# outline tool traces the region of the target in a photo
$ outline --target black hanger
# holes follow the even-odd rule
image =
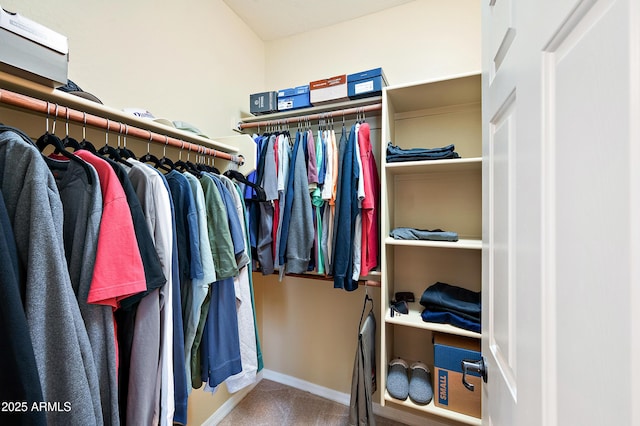
[[[163,157],[162,157],[158,160],[158,164],[157,168],[164,170],[168,172],[175,170],[175,165],[172,160],[169,159],[166,155],[166,147],[168,144],[168,136],[165,135],[165,144],[163,150]]]
[[[159,158],[154,155],[150,153],[150,142],[152,139],[152,135],[150,131],[149,140],[147,144],[148,149],[146,154],[139,158],[139,161],[143,163],[148,163],[152,164],[154,168],[163,170],[168,171],[173,170],[168,166],[162,163]]]
[[[109,124],[109,120],[107,118],[107,126],[105,136],[105,145],[98,150],[97,154],[101,156],[107,157],[114,161],[123,163],[129,166],[129,167],[133,167],[133,164],[129,163],[129,162],[122,158],[117,149],[113,147],[108,145]]]
[[[66,120],[65,125],[66,133],[64,138],[62,141],[64,147],[67,148],[71,148],[75,151],[81,149],[79,142],[75,139],[70,137],[69,134],[69,108],[67,108],[66,111]],[[57,149],[54,153],[59,153]]]
[[[48,124],[49,116],[47,115],[47,128],[45,133],[36,141],[36,145],[40,152],[42,153],[47,146],[53,146],[56,151],[63,156],[81,165],[86,172],[89,184],[93,184],[93,180],[91,166],[79,157],[65,149],[64,145],[59,137],[52,133],[49,133],[48,128]],[[53,130],[55,133],[55,118],[54,120]],[[49,104],[47,104],[47,114],[49,110]],[[56,117],[57,113],[58,105],[56,105]]]
[[[259,185],[255,183],[248,180],[243,174],[236,170],[228,170],[224,172],[224,176],[229,177],[227,178],[233,179],[250,187],[254,189],[256,193],[256,200],[261,202],[266,201],[266,194],[263,188]]]
[[[189,151],[187,155],[187,160],[186,162],[182,160],[182,151],[184,147],[184,143],[183,141],[181,146],[179,156],[179,160],[175,162],[174,166],[174,170],[181,172],[187,172],[192,174],[199,178],[202,176],[202,172],[195,167],[195,165],[191,162],[189,160],[191,149],[191,145],[189,145]]]
[[[360,334],[362,326],[363,321],[365,317],[366,308],[368,303],[370,302],[371,306],[368,313],[367,312],[367,317],[373,310],[373,300],[368,294],[366,283],[365,284],[365,296],[363,308],[358,328],[358,333]]]
[[[128,127],[125,123],[125,133],[124,138],[123,145],[121,148],[119,143],[117,149],[120,156],[124,159],[132,159],[136,160],[137,159],[135,155],[132,151],[127,148],[126,140],[127,140],[128,131]]]
[[[94,145],[86,139],[86,112],[83,112],[84,117],[83,118],[83,138],[81,142],[79,144],[79,148],[77,149],[82,149],[87,150],[95,155],[97,155],[97,151]]]

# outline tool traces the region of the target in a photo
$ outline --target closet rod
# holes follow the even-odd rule
[[[111,120],[63,106],[53,102],[49,102],[0,88],[0,103],[22,108],[67,120],[73,121],[83,125],[87,125],[120,134],[126,128],[126,135],[160,144],[186,149],[194,152],[234,162],[240,165],[244,162],[243,156],[230,154],[197,144],[185,141],[166,135],[155,133],[150,130],[128,125],[123,125],[119,121]]]
[[[350,115],[375,111],[379,111],[383,108],[381,103],[377,103],[360,107],[355,107],[325,112],[286,118],[245,123],[242,122],[238,123],[238,129],[243,130],[248,128],[263,127],[307,121],[312,121],[330,118],[339,118]]]

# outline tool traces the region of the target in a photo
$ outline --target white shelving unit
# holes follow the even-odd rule
[[[408,361],[420,360],[433,367],[433,332],[446,333],[480,340],[480,334],[445,324],[428,323],[422,320],[419,301],[422,294],[429,286],[439,281],[477,291],[481,290],[482,238],[482,175],[481,80],[479,72],[439,80],[386,88],[383,92],[382,105],[382,140],[404,148],[433,148],[454,144],[460,159],[386,163],[385,146],[381,146],[381,231],[382,235],[381,316],[385,320],[381,329],[381,388],[386,389],[387,364],[392,358],[400,357]],[[381,405],[389,405],[428,418],[441,418],[461,424],[480,425],[481,419],[438,407],[432,402],[424,406],[394,399],[386,392],[381,392]],[[460,240],[454,242],[398,240],[389,237],[390,231],[398,227],[408,227],[420,229],[438,229],[457,232]],[[409,314],[391,316],[389,304],[397,291],[412,291],[417,302],[411,303]]]

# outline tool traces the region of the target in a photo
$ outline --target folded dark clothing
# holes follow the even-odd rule
[[[407,240],[420,240],[443,241],[449,241],[453,242],[458,241],[458,234],[455,232],[440,230],[442,229],[427,230],[403,227],[399,227],[392,230],[389,235],[394,239]]]
[[[442,147],[434,148],[417,148],[403,149],[394,145],[390,141],[387,146],[386,156],[388,162],[418,161],[427,160],[436,160],[443,159],[460,158],[458,154],[454,150],[455,148],[453,144]]]
[[[432,312],[449,312],[469,320],[472,321],[480,321],[481,317],[480,313],[476,314],[471,314],[452,308],[448,308],[437,305],[429,305],[425,308]]]
[[[480,319],[481,307],[481,292],[475,292],[456,286],[440,282],[436,282],[425,290],[421,296],[420,303],[423,306],[438,306],[442,308],[464,313]]]
[[[471,331],[479,333],[481,332],[481,325],[479,321],[472,321],[450,312],[435,312],[425,309],[421,315],[423,321],[444,324],[448,324]]]

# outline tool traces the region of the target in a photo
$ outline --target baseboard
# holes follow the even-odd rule
[[[234,409],[255,386],[262,380],[263,376],[262,372],[258,372],[255,383],[252,384],[235,393],[220,406],[206,421],[202,423],[202,426],[215,426]]]

